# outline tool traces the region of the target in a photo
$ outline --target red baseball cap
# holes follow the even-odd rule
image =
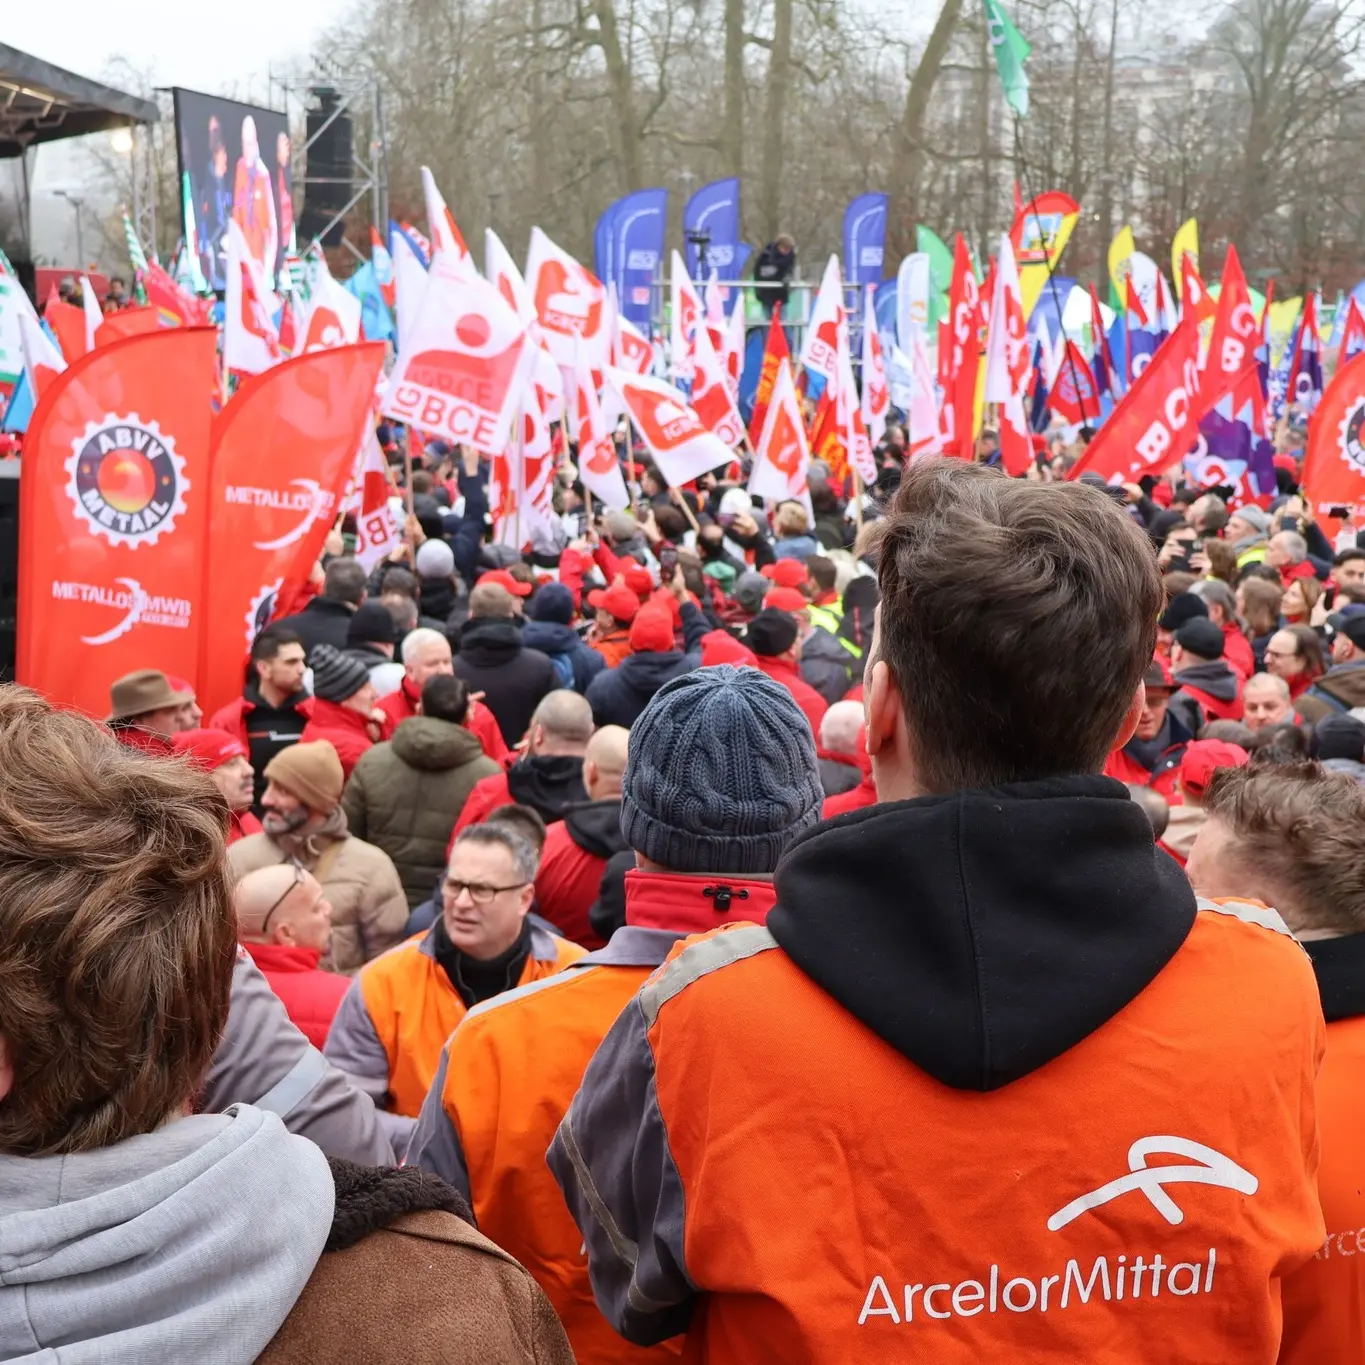
[[[622,571],[622,576],[625,586],[639,598],[643,599],[653,592],[655,586],[650,572],[642,566],[628,567]]]
[[[765,609],[771,608],[791,613],[807,610],[810,604],[803,594],[791,587],[775,586],[764,596],[763,605]]]
[[[477,579],[475,586],[490,583],[495,584],[502,587],[515,596],[523,598],[529,596],[533,590],[532,584],[522,582],[512,576],[507,570],[497,569],[486,572]]]
[[[631,627],[629,639],[633,652],[668,652],[674,648],[674,632],[672,622],[663,611],[651,606],[640,610]]]
[[[723,664],[757,667],[756,656],[747,647],[723,630],[715,630],[702,637],[702,667],[708,667]]]
[[[166,680],[172,691],[185,696],[187,700],[193,700],[196,696],[194,685],[189,681],[174,675],[166,674]]]
[[[640,607],[639,598],[623,583],[615,583],[608,587],[590,592],[587,596],[587,604],[594,609],[604,609],[619,621],[628,623],[634,620]]]
[[[759,572],[780,587],[787,589],[798,589],[808,581],[808,570],[802,561],[794,559],[781,559],[772,564],[764,566]]]
[[[248,749],[234,735],[216,729],[200,728],[177,733],[171,739],[176,751],[188,755],[193,766],[209,771],[213,771],[235,758],[248,756]]]
[[[1217,769],[1244,766],[1249,762],[1249,754],[1240,746],[1221,740],[1200,740],[1191,743],[1186,747],[1180,768],[1180,780],[1182,789],[1196,796],[1202,796]]]

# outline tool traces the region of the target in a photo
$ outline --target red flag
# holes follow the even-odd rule
[[[1209,351],[1205,361],[1201,386],[1210,409],[1229,392],[1246,366],[1254,362],[1255,352],[1261,340],[1260,331],[1235,246],[1229,245],[1216,312]]]
[[[57,702],[100,717],[108,713],[110,683],[135,669],[152,667],[193,679],[204,621],[198,590],[206,550],[208,452],[216,343],[214,330],[181,328],[126,338],[89,353],[51,381],[32,418],[25,443],[25,476],[21,483],[17,679]]]
[[[149,306],[124,309],[107,315],[97,334],[96,347],[104,346],[117,339],[156,331],[161,326],[158,310]]]
[[[44,318],[55,334],[64,357],[69,365],[86,354],[86,323],[83,309],[50,297],[44,309]]]
[[[1067,340],[1065,353],[1048,398],[1048,406],[1067,423],[1081,425],[1095,423],[1100,412],[1100,402],[1093,373],[1075,343]]]
[[[246,380],[212,423],[210,475],[205,492],[211,509],[208,550],[204,558],[202,599],[208,625],[201,642],[198,699],[207,712],[221,707],[240,691],[243,658],[255,635],[270,618],[273,599],[283,583],[305,579],[333,525],[372,411],[374,388],[386,352],[383,343],[365,343],[312,352],[291,359]]]
[[[1157,475],[1181,458],[1190,448],[1197,436],[1198,424],[1207,411],[1200,396],[1199,347],[1198,326],[1189,313],[1158,349],[1140,376],[1133,383],[1070,473],[1072,479],[1091,469],[1109,482],[1134,482],[1145,474]]]
[[[1183,309],[1193,311],[1197,322],[1202,323],[1215,315],[1216,305],[1205,287],[1192,254],[1186,251],[1181,257],[1181,293]]]
[[[157,263],[151,262],[141,274],[141,279],[149,304],[157,308],[161,315],[162,325],[169,326],[208,323],[207,304],[186,291]]]
[[[764,352],[749,428],[750,442],[755,445],[761,432],[782,360],[790,360],[790,352],[785,332],[781,325],[781,303],[774,306]]]
[[[1140,327],[1147,328],[1150,320],[1142,303],[1139,293],[1133,283],[1131,275],[1125,277],[1125,284],[1126,312],[1135,316]]]
[[[850,468],[847,451],[839,429],[838,406],[831,386],[826,386],[818,401],[808,436],[811,458],[823,460],[830,468],[829,482],[836,488],[846,487]]]
[[[1365,526],[1365,355],[1359,355],[1340,366],[1310,420],[1302,482],[1308,498],[1311,513],[1338,549],[1354,544],[1357,530]]]
[[[942,414],[944,434],[944,453],[969,460],[973,457],[976,431],[976,395],[981,358],[982,313],[980,292],[963,237],[959,232],[955,239],[954,267],[949,296],[950,354]]]
[[[1350,359],[1365,348],[1365,319],[1360,310],[1356,298],[1352,296],[1349,303],[1346,322],[1344,326],[1341,352],[1343,360]]]

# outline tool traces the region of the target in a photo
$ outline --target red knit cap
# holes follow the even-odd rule
[[[649,606],[640,610],[631,627],[629,639],[632,650],[636,653],[649,652],[668,652],[674,648],[674,633],[671,619],[662,611]]]

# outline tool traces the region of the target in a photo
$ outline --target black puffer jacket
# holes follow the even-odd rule
[[[560,685],[554,667],[546,655],[524,648],[520,623],[508,618],[470,618],[461,632],[459,651],[453,662],[453,670],[473,691],[486,693],[485,702],[496,718],[506,743],[514,747],[522,738],[541,699]]]

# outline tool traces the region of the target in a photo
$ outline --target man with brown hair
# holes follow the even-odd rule
[[[153,761],[131,752],[77,713],[56,711],[31,691],[0,687],[0,1053],[0,1358],[127,1365],[194,1360],[199,1365],[351,1359],[396,1364],[454,1340],[464,1358],[564,1365],[572,1356],[543,1295],[521,1268],[463,1221],[460,1197],[432,1177],[329,1161],[313,1142],[290,1133],[277,1113],[239,1101],[224,1112],[193,1112],[229,1020],[229,993],[239,961],[224,850],[227,807],[207,775],[187,764]],[[442,1286],[424,1305],[410,1303],[412,1284],[428,1274]]]
[[[1191,853],[1187,870],[1197,893],[1252,898],[1276,907],[1311,959],[1327,1024],[1326,1053],[1316,1086],[1318,1126],[1323,1149],[1318,1184],[1328,1235],[1313,1260],[1283,1283],[1284,1332],[1279,1365],[1351,1365],[1365,1359],[1365,1160],[1359,1137],[1365,1126],[1365,818],[1365,792],[1348,776],[1307,763],[1218,772],[1205,797],[1207,820]]]
[[[596,1301],[626,1339],[644,1346],[687,1331],[687,1351],[718,1365],[758,1360],[863,1362],[1100,1359],[1114,1365],[1177,1359],[1268,1365],[1278,1347],[1278,1277],[1306,1261],[1321,1243],[1312,1101],[1322,1021],[1310,968],[1280,922],[1260,906],[1196,901],[1177,864],[1156,852],[1148,816],[1100,769],[1137,726],[1163,591],[1147,536],[1101,489],[1013,480],[958,460],[911,464],[879,528],[880,609],[865,682],[866,742],[880,804],[808,829],[789,845],[775,871],[776,902],[764,923],[701,937],[656,972],[618,1018],[588,1068],[548,1158],[584,1237]],[[724,817],[705,783],[689,798]]]

